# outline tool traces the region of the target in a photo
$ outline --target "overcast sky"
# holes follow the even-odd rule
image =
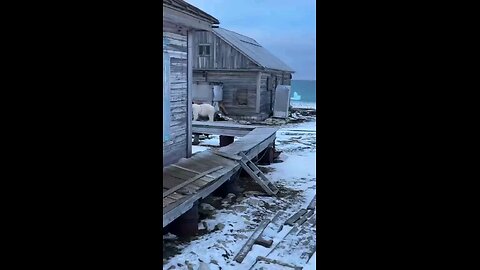
[[[186,1],[208,13],[220,21],[220,27],[228,29],[250,37],[254,39],[276,56],[296,71],[292,79],[316,80],[316,33],[315,14],[316,0],[186,0]]]

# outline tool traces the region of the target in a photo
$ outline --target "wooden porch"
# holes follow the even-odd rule
[[[192,121],[192,132],[197,133],[212,134],[226,136],[236,136],[241,137],[236,141],[226,146],[218,148],[214,150],[211,149],[194,154],[191,158],[184,158],[175,164],[163,168],[163,228],[192,208],[197,201],[209,195],[227,181],[237,172],[243,167],[237,161],[239,153],[243,153],[251,160],[256,157],[269,146],[273,146],[275,142],[277,128],[240,125],[229,123]]]

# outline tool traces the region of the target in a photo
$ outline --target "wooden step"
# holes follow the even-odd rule
[[[278,192],[278,188],[276,188],[274,184],[269,181],[268,179],[254,163],[250,161],[246,155],[244,153],[240,152],[239,154],[242,158],[243,159],[238,161],[244,170],[251,176],[253,180],[259,184],[269,195],[276,195]]]

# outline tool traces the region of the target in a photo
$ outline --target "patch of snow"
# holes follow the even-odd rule
[[[207,150],[208,148],[209,150],[209,147],[198,145],[192,145],[192,154],[195,153]]]
[[[303,269],[308,270],[312,270],[316,269],[316,251],[312,256],[309,262],[305,265]]]
[[[171,258],[163,265],[163,270],[173,266],[177,269],[188,269],[186,261],[195,269],[199,268],[201,261],[211,269],[228,269],[245,270],[249,269],[255,264],[257,256],[267,256],[278,244],[278,250],[272,253],[270,257],[292,265],[304,266],[304,269],[315,269],[315,253],[307,264],[307,258],[300,259],[309,247],[297,247],[301,250],[289,250],[282,241],[293,227],[285,226],[278,232],[279,228],[271,224],[267,227],[262,235],[266,239],[273,239],[273,246],[268,248],[255,244],[242,263],[237,263],[233,259],[250,237],[263,219],[271,219],[280,209],[285,212],[281,219],[282,223],[301,208],[306,208],[316,193],[316,121],[300,123],[284,125],[277,133],[277,143],[276,148],[283,151],[279,158],[284,161],[265,166],[268,170],[267,177],[281,189],[289,189],[285,192],[294,192],[283,197],[271,197],[253,193],[244,195],[241,200],[226,204],[226,209],[214,210],[214,215],[200,222],[199,228],[204,228],[203,221],[209,232],[188,243],[175,245],[180,248],[180,253]],[[210,136],[210,139],[200,141],[200,145],[192,147],[192,151],[203,151],[219,144],[219,136]],[[290,269],[272,264],[266,264],[263,269]],[[314,229],[311,229],[304,235],[304,239],[314,237]],[[177,239],[169,235],[164,241],[176,241]],[[263,266],[259,261],[256,266]]]

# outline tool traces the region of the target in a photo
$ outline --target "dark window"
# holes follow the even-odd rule
[[[203,44],[199,45],[199,56],[210,56],[210,45],[208,44]]]
[[[236,97],[237,105],[248,105],[248,93],[247,89],[237,89],[236,92]]]

